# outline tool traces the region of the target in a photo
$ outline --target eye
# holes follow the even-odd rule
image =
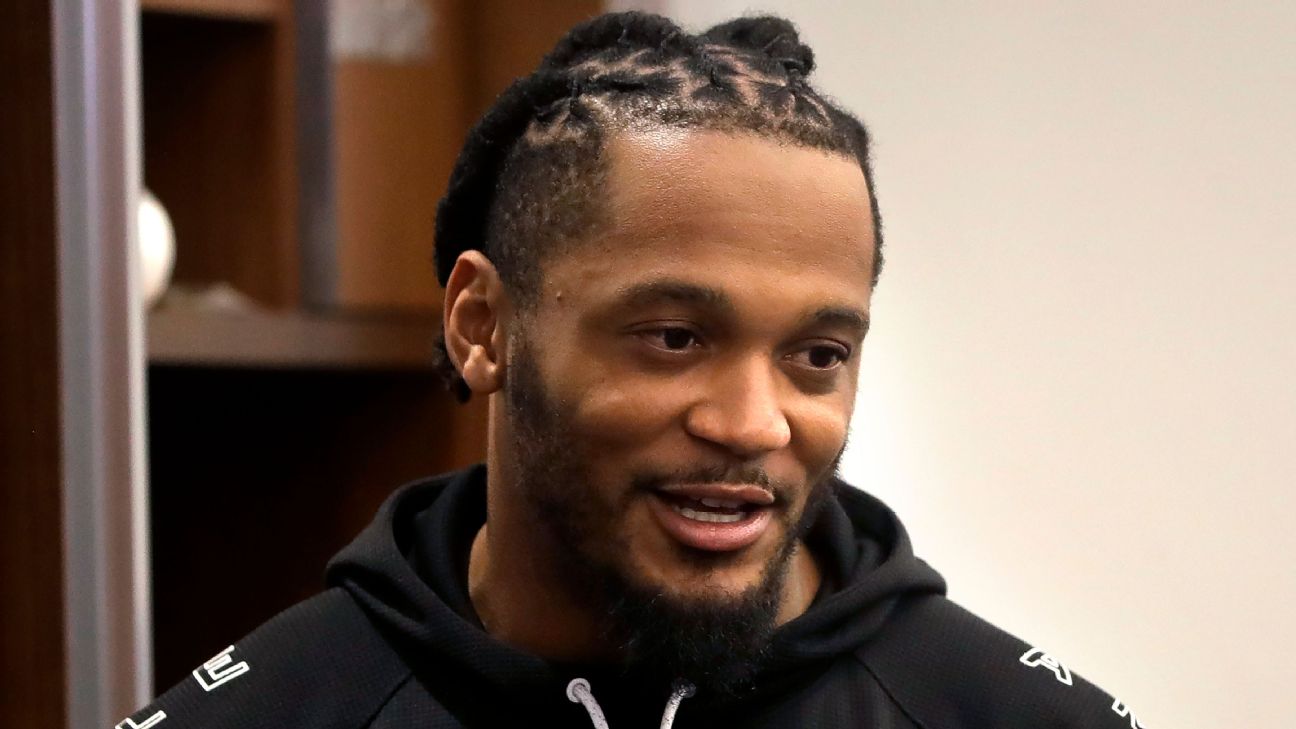
[[[700,340],[695,333],[689,329],[680,327],[662,327],[660,328],[640,331],[639,334],[646,339],[655,347],[672,352],[683,352],[698,345]]]
[[[850,350],[842,346],[825,344],[812,346],[795,353],[791,356],[793,360],[814,370],[827,371],[835,369],[845,363],[850,358]]]

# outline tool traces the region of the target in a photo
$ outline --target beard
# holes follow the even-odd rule
[[[793,553],[831,495],[840,451],[825,477],[810,488],[801,516],[794,521],[788,505],[798,488],[772,480],[760,467],[708,467],[631,474],[625,488],[610,497],[593,482],[569,413],[550,397],[529,340],[518,336],[506,374],[505,397],[513,428],[521,493],[556,548],[572,593],[592,596],[604,612],[603,637],[619,648],[625,675],[658,684],[685,678],[700,689],[731,695],[746,690],[768,654]],[[646,584],[633,565],[631,547],[619,527],[632,501],[667,483],[755,483],[773,492],[784,537],[756,584],[738,593],[717,588],[686,596],[669,593],[664,585]],[[707,552],[678,545],[681,561],[701,573],[732,563],[732,554]]]

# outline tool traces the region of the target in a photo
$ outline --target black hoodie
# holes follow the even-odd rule
[[[480,466],[405,486],[387,500],[372,524],[328,565],[328,590],[282,613],[193,672],[190,677],[118,725],[120,729],[181,729],[187,727],[365,729],[546,726],[627,729],[643,727],[858,727],[944,729],[992,727],[1142,727],[1126,707],[1075,675],[1056,659],[982,621],[945,598],[942,577],[914,556],[903,528],[889,508],[863,492],[842,486],[805,539],[828,584],[803,615],[780,627],[752,690],[737,697],[709,696],[684,684],[641,685],[611,666],[556,664],[498,642],[483,630],[468,598],[466,582],[469,545],[485,519],[485,467]]]

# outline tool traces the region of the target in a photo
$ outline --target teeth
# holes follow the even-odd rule
[[[733,501],[707,498],[703,498],[698,500],[705,506],[713,508],[738,509],[741,508],[744,502],[740,501]]]
[[[744,518],[744,514],[723,514],[699,511],[685,507],[673,505],[674,510],[687,518],[703,522],[718,523],[734,523],[740,521]]]

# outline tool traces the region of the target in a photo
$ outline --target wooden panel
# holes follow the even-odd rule
[[[339,300],[343,305],[440,311],[441,295],[431,263],[435,206],[443,192],[466,132],[509,81],[532,70],[546,51],[575,23],[601,11],[602,3],[595,0],[427,0],[433,15],[431,53],[426,59],[407,61],[340,59],[336,65],[335,128],[338,158]]]
[[[469,3],[471,10],[468,31],[475,53],[470,83],[472,91],[471,112],[474,118],[480,115],[513,80],[532,71],[541,59],[570,28],[581,21],[603,12],[605,3],[599,0],[475,0]]]
[[[61,478],[61,442],[58,347],[58,286],[53,127],[50,2],[26,1],[0,4],[0,95],[5,102],[0,118],[0,290],[0,617],[0,727],[64,727],[65,700]]]
[[[221,18],[252,20],[276,20],[288,17],[291,10],[291,0],[140,0],[141,10],[165,12]]]
[[[142,15],[142,40],[145,183],[166,206],[175,224],[177,253],[174,281],[192,283],[225,281],[267,305],[285,307],[297,304],[299,279],[296,231],[295,152],[293,145],[292,40],[289,23],[254,23],[149,13]]]
[[[287,606],[321,590],[324,563],[370,521],[378,505],[398,484],[480,460],[480,452],[456,453],[444,447],[453,403],[429,374],[363,374],[336,372],[288,372],[152,367],[149,375],[156,670],[159,690],[176,682],[195,666]]]
[[[438,319],[419,316],[308,315],[298,312],[276,313],[216,313],[163,308],[149,314],[148,349],[150,364],[163,364],[268,368],[319,368],[389,370],[431,370],[435,333],[440,329]]]
[[[341,57],[335,65],[334,129],[337,153],[339,303],[351,306],[419,309],[434,313],[440,310],[441,293],[432,264],[434,209],[443,193],[469,121],[466,99],[466,39],[461,31],[463,16],[459,0],[427,0],[433,17],[427,57],[395,61]]]

